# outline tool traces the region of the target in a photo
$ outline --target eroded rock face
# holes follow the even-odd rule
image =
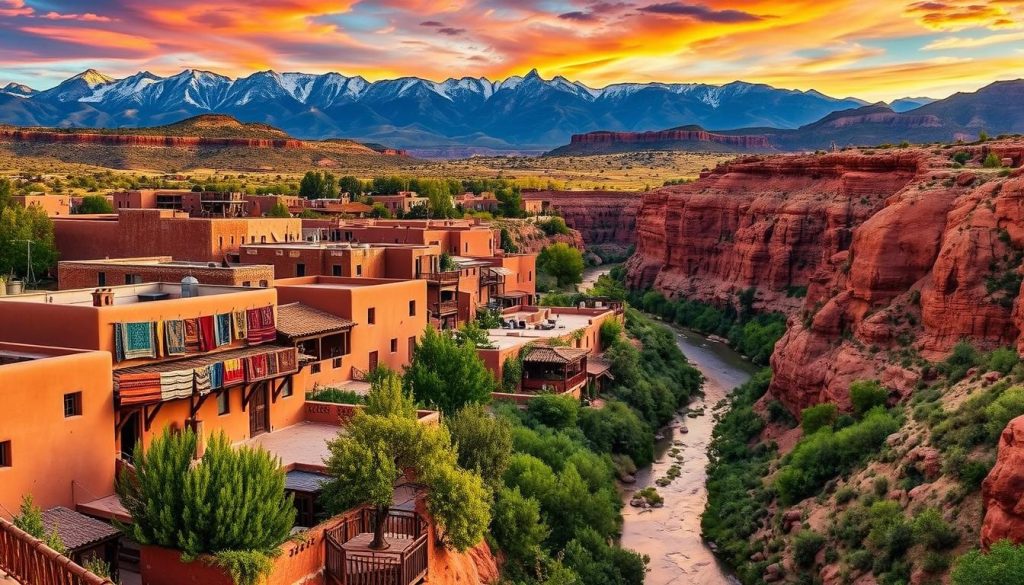
[[[258,139],[185,136],[167,136],[126,134],[68,133],[0,128],[0,140],[18,142],[109,145],[174,147],[191,146],[240,146],[254,148],[305,148],[303,141],[292,139]]]
[[[636,242],[636,217],[641,205],[641,192],[577,191],[523,191],[522,196],[525,201],[540,201],[546,210],[556,212],[562,216],[568,226],[580,232],[586,245],[591,246],[612,243],[628,246]]]
[[[746,149],[770,149],[771,145],[768,137],[763,135],[728,135],[718,134],[697,128],[678,128],[669,130],[640,132],[615,132],[601,131],[572,135],[570,145],[613,144],[642,144],[684,142],[703,142],[726,145]]]
[[[1019,167],[1024,157],[1024,146],[1017,141],[947,149],[895,149],[870,154],[849,152],[812,156],[750,157],[722,165],[693,184],[658,190],[646,195],[637,219],[638,250],[628,263],[630,285],[638,287],[652,286],[669,296],[682,296],[719,304],[732,301],[741,289],[757,287],[757,307],[788,312],[789,324],[771,359],[774,375],[768,399],[779,399],[792,413],[825,400],[849,407],[848,386],[854,380],[875,378],[904,397],[918,383],[919,371],[908,367],[916,355],[935,360],[944,357],[956,342],[965,338],[984,348],[1013,344],[1024,351],[1024,309],[1021,305],[1019,272],[1024,250],[1024,178],[1018,168],[1008,173],[978,167],[989,151]],[[966,168],[952,169],[950,155],[962,150],[972,157]],[[806,298],[798,299],[784,294],[793,287],[807,287]]]
[[[1008,539],[1015,543],[1024,542],[1024,417],[1019,417],[1012,420],[1003,432],[999,441],[997,461],[993,469],[982,484],[983,495],[986,512],[980,534],[982,546],[986,548],[1003,539]]]

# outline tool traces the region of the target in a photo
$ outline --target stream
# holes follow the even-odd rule
[[[706,480],[707,448],[714,424],[712,408],[733,389],[747,381],[758,368],[743,358],[724,343],[712,341],[695,332],[675,326],[669,326],[674,332],[677,345],[687,358],[705,377],[704,396],[690,403],[690,409],[699,413],[694,419],[678,413],[669,425],[660,431],[663,436],[655,445],[655,464],[636,473],[636,483],[623,490],[625,505],[623,512],[624,522],[620,545],[650,557],[645,585],[735,585],[739,583],[718,560],[700,536],[700,518],[706,503]],[[681,475],[665,487],[656,487],[666,502],[663,508],[640,509],[631,507],[628,502],[633,492],[655,484],[677,462],[681,467]],[[586,268],[579,290],[588,290],[601,274],[607,274],[613,265]],[[678,460],[667,453],[674,447],[678,449]]]

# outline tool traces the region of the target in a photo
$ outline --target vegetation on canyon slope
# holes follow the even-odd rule
[[[865,574],[884,584],[909,583],[913,573],[917,583],[939,583],[950,571],[955,584],[979,583],[980,574],[1004,576],[1019,568],[1018,549],[1003,546],[994,557],[967,552],[976,542],[981,521],[980,485],[993,463],[997,438],[1009,420],[1024,413],[1023,370],[1015,352],[999,349],[983,353],[962,342],[947,360],[931,366],[943,375],[930,385],[923,384],[908,402],[893,402],[886,388],[874,380],[851,384],[852,412],[844,413],[829,402],[803,410],[803,436],[783,455],[773,440],[761,439],[767,428],[771,437],[796,432],[793,421],[773,415],[764,398],[772,373],[763,370],[718,407],[718,421],[709,450],[708,503],[702,519],[702,532],[745,584],[763,583],[767,577],[788,582],[811,583],[827,572],[850,584]],[[982,379],[979,372],[997,371],[1004,377],[994,384]]]

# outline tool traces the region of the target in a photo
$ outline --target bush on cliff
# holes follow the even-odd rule
[[[1004,585],[1012,583],[1024,583],[1024,546],[1017,546],[1007,540],[1003,540],[992,545],[987,554],[977,550],[973,550],[958,558],[951,574],[951,581],[953,585]]]

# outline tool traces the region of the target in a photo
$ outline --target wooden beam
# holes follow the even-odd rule
[[[115,412],[116,416],[115,425],[116,432],[119,433],[132,414],[141,410],[141,407],[132,407],[125,409],[120,409]]]
[[[201,408],[209,397],[215,393],[211,392],[204,395],[200,395],[197,402],[195,396],[191,397],[190,402],[190,418],[195,418]]]
[[[144,417],[144,430],[148,432],[150,429],[153,421],[163,406],[163,402],[159,402],[154,405],[147,405],[143,407]]]

